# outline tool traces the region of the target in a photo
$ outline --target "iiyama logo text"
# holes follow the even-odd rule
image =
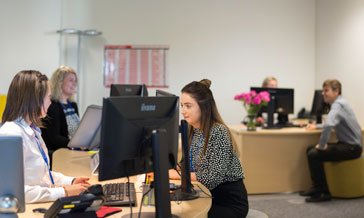
[[[156,109],[156,105],[145,105],[144,102],[141,106],[141,111],[155,111]]]

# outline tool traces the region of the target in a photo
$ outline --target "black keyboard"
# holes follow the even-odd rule
[[[136,205],[136,195],[134,183],[129,183],[130,193],[130,195],[128,191],[128,183],[109,183],[103,185],[103,190],[105,197],[106,201],[105,201],[104,205],[109,206],[129,206],[131,202],[132,207]]]

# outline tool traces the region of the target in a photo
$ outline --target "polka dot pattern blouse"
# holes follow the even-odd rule
[[[200,182],[210,190],[225,182],[232,182],[240,179],[244,179],[244,176],[241,164],[236,152],[233,152],[233,149],[231,137],[227,127],[221,124],[217,124],[210,129],[210,138],[205,155],[203,154],[205,139],[202,139],[202,131],[199,129],[194,129],[192,143],[192,158],[191,162],[195,171],[197,180]]]

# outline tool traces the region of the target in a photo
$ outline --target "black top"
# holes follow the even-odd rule
[[[237,181],[244,178],[244,176],[241,164],[237,154],[233,149],[232,140],[228,128],[220,123],[211,128],[210,133],[210,137],[205,155],[203,155],[204,139],[202,135],[202,131],[199,129],[194,129],[193,135],[192,148],[192,166],[195,170],[197,180],[210,190],[215,188],[222,183]]]
[[[60,148],[66,148],[69,141],[67,123],[63,108],[60,102],[52,101],[52,103],[49,107],[47,113],[47,117],[43,119],[44,128],[42,128],[42,137],[48,149],[49,150],[54,151]],[[71,106],[75,111],[78,116],[78,108],[76,103],[72,101]]]

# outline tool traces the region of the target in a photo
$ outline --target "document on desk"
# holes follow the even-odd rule
[[[95,176],[99,175],[98,174],[99,160],[99,152],[95,153],[95,154],[91,156],[91,164],[90,162],[91,166],[91,174]]]

